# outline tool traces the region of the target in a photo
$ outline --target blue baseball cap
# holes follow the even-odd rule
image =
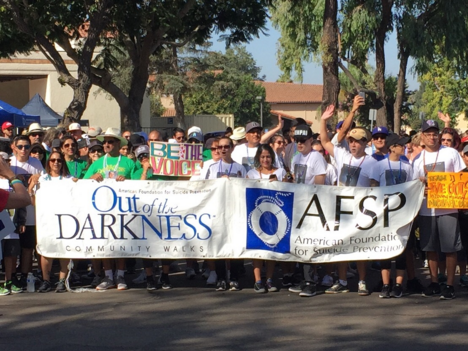
[[[383,134],[388,135],[389,133],[387,128],[385,127],[375,127],[372,131],[372,136],[373,136],[377,134]]]

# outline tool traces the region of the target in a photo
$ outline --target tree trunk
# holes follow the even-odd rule
[[[175,115],[177,127],[181,128],[185,130],[186,130],[184,107],[184,105],[182,95],[179,93],[175,93],[174,95],[173,93],[174,104],[176,112],[176,117]]]
[[[64,117],[60,125],[67,127],[70,123],[76,122],[80,120],[86,108],[90,90],[92,86],[91,73],[85,74],[84,75],[83,70],[79,70],[78,79],[76,85],[72,86],[74,94],[71,102],[67,108],[64,113]]]
[[[385,91],[385,48],[384,50],[386,36],[391,24],[393,0],[381,0],[382,8],[381,21],[376,33],[376,46],[375,50],[376,62],[376,67],[374,81],[378,95],[378,99],[384,105],[377,112],[377,117],[376,126],[387,126],[386,92]]]
[[[323,72],[323,81],[322,112],[325,111],[326,107],[331,104],[336,105],[340,89],[340,84],[338,76],[338,36],[337,13],[338,3],[337,5],[337,0],[326,0],[325,5],[322,40],[323,50],[322,68]]]
[[[398,78],[397,87],[396,97],[394,107],[394,132],[399,134],[401,130],[401,113],[405,91],[406,75],[407,66],[409,57],[409,50],[405,50],[404,48],[400,48],[399,59],[400,57],[400,62]],[[402,47],[402,44],[399,45]]]

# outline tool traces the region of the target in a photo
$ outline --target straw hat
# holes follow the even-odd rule
[[[29,126],[27,134],[28,135],[32,133],[44,133],[44,129],[42,127],[39,123],[33,123]]]
[[[246,132],[244,127],[238,127],[233,130],[233,134],[230,137],[230,139],[235,140],[240,140],[244,138],[245,138]]]
[[[96,139],[102,142],[104,141],[105,137],[112,137],[119,140],[121,146],[124,146],[128,144],[127,139],[121,136],[120,129],[116,128],[109,127],[105,132],[105,133],[96,137]]]

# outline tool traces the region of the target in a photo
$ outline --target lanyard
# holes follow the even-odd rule
[[[103,161],[103,168],[105,172],[107,168],[107,159],[108,155],[106,154]],[[121,160],[121,156],[120,154],[116,165],[113,171],[116,172],[118,172],[118,167]]]
[[[427,170],[426,165],[425,158],[426,150],[423,150],[423,160],[424,174],[426,178],[428,173],[429,172],[433,172],[436,166],[439,154],[440,148],[439,148],[438,152],[437,150],[436,158],[431,170],[429,171]]]
[[[399,161],[399,171],[398,178],[394,177],[389,158],[387,158],[389,168],[391,173],[391,177],[393,185],[400,184],[401,182],[401,158]],[[397,178],[399,182],[398,183],[396,182]]]
[[[218,173],[220,174],[224,173],[222,171],[222,165],[223,161],[221,159],[219,165],[219,169]],[[231,172],[234,162],[230,165],[229,171],[228,172],[226,168],[226,175],[229,176],[230,176]]]
[[[350,171],[351,167],[351,162],[354,157],[351,154],[350,157],[351,155],[348,167],[346,179],[345,186],[349,186],[352,178],[353,178],[356,173],[361,167],[363,163],[367,156],[367,155],[364,156],[360,163],[355,169],[351,175]],[[356,182],[357,184],[357,180],[356,178]]]
[[[74,177],[77,178],[77,162],[75,159],[74,164],[75,162],[75,168]]]

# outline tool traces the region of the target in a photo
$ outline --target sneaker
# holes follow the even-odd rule
[[[439,273],[438,276],[438,282],[441,286],[442,285],[446,284],[447,280],[447,279],[446,275],[445,275],[441,273]]]
[[[117,286],[117,290],[127,290],[128,288],[128,287],[125,281],[124,277],[120,276],[118,276],[116,280]]]
[[[166,276],[161,275],[158,282],[163,290],[168,290],[173,288],[174,287],[170,284],[170,280],[168,275]]]
[[[429,260],[425,259],[423,265],[424,268],[428,268],[429,266],[428,265],[428,261]]]
[[[383,285],[381,291],[379,295],[379,298],[390,298],[390,286],[388,284],[384,284],[386,285]]]
[[[1,287],[0,285],[0,296],[5,296],[10,294],[10,290],[6,288],[6,282],[4,286],[5,287]]]
[[[368,290],[365,282],[364,281],[360,281],[358,284],[358,295],[363,296],[368,296],[369,294],[369,290]]]
[[[460,278],[460,280],[459,285],[463,287],[468,287],[468,276],[466,275],[462,275]]]
[[[114,280],[106,276],[96,288],[96,290],[106,290],[111,289],[116,287]]]
[[[266,288],[268,291],[269,292],[278,292],[278,288],[274,285],[272,280],[270,279],[268,279],[266,284]]]
[[[150,291],[157,290],[156,284],[155,284],[153,276],[149,277],[148,276],[146,280],[147,284],[147,290]]]
[[[101,283],[101,277],[100,279],[99,275],[96,275],[93,279],[90,285],[95,288]]]
[[[227,285],[225,280],[220,280],[219,282],[218,280],[216,287],[216,291],[226,291],[227,289]]]
[[[210,271],[206,283],[208,285],[216,285],[217,279],[217,275],[215,271]]]
[[[418,278],[416,278],[416,277],[412,279],[407,281],[407,285],[406,288],[407,292],[411,293],[415,293],[422,294],[424,290],[424,288]]]
[[[292,276],[290,275],[283,275],[282,280],[282,286],[284,287],[288,287],[292,286]]]
[[[27,290],[27,275],[22,274],[20,279],[19,282],[19,286],[23,291]]]
[[[306,282],[304,281],[298,285],[294,285],[288,288],[290,289],[287,289],[291,292],[295,293],[299,293],[304,289]]]
[[[22,293],[23,291],[18,285],[18,283],[13,283],[13,281],[11,280],[5,283],[5,288],[9,290],[10,293],[15,294]]]
[[[322,286],[329,287],[333,286],[333,278],[329,275],[325,275],[322,280],[321,284]]]
[[[441,292],[440,299],[443,300],[450,300],[455,298],[454,288],[453,286],[445,285],[444,285],[442,289],[442,294]]]
[[[304,287],[302,291],[299,294],[299,296],[304,297],[311,297],[316,295],[316,285],[311,282],[306,282]]]
[[[267,291],[264,286],[263,282],[259,281],[261,282],[256,282],[254,285],[254,291],[257,293],[266,293]]]
[[[147,280],[146,272],[145,269],[143,269],[137,278],[136,278],[131,281],[135,284],[142,284],[146,282]]]
[[[422,296],[427,297],[439,296],[441,294],[440,285],[437,283],[431,282],[427,288],[425,288],[422,294]]]
[[[196,275],[195,270],[192,268],[187,268],[186,271],[186,278],[190,280],[191,279],[193,279]]]
[[[240,291],[241,289],[239,285],[238,281],[231,281],[230,284],[230,289],[228,290],[233,291]]]
[[[38,287],[38,292],[43,293],[49,292],[51,289],[51,283],[49,281],[45,280],[44,280],[39,288]]]
[[[328,289],[326,289],[324,293],[329,294],[348,293],[349,291],[349,290],[348,286],[346,286],[342,285],[338,280],[333,286]]]
[[[70,278],[69,279],[70,283],[77,284],[81,283],[81,281],[80,276],[76,273],[72,271],[70,274]]]
[[[392,290],[391,295],[392,297],[397,298],[401,298],[403,295],[403,288],[401,284],[395,284],[395,285]]]
[[[65,284],[65,279],[60,279],[58,283],[57,282],[57,286],[55,292],[58,293],[62,293],[67,291]]]

